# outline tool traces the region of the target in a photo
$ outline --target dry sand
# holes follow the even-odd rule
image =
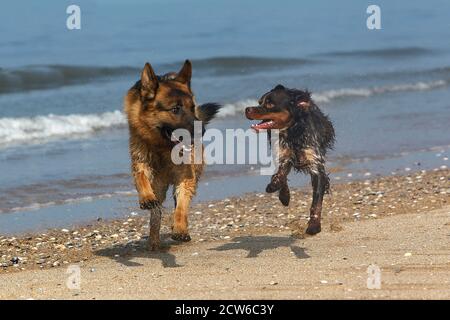
[[[450,241],[449,170],[419,172],[404,176],[388,177],[334,185],[332,196],[328,196],[324,207],[325,215],[323,231],[314,237],[303,237],[302,228],[309,203],[309,189],[295,190],[291,206],[287,209],[279,205],[276,198],[261,194],[253,194],[212,203],[196,205],[192,210],[191,223],[192,243],[176,244],[165,235],[163,253],[150,253],[145,250],[146,218],[140,217],[99,223],[70,230],[54,230],[41,234],[18,237],[0,237],[1,261],[3,266],[0,270],[0,299],[130,299],[284,299],[323,298],[352,299],[357,298],[450,299]],[[81,288],[72,290],[66,287],[67,267],[74,264],[81,267]],[[367,289],[368,266],[374,264],[381,269],[381,289]],[[165,232],[169,224],[166,218]]]
[[[330,232],[328,228],[319,235],[302,239],[293,239],[288,232],[259,236],[243,236],[223,241],[196,243],[172,246],[164,253],[149,253],[143,250],[144,242],[133,253],[123,257],[116,257],[112,254],[80,263],[81,277],[80,289],[69,290],[66,286],[66,268],[57,268],[0,275],[0,299],[228,299],[407,299],[450,299],[450,206],[436,211],[393,216],[380,219],[343,223],[341,232]],[[367,289],[368,274],[367,269],[373,263],[381,269],[381,289]]]

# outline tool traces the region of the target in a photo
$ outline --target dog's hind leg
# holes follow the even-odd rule
[[[319,164],[316,169],[310,171],[312,185],[313,189],[313,197],[312,204],[310,210],[310,217],[306,231],[307,234],[312,235],[319,233],[321,230],[321,218],[323,198],[324,194],[329,187],[329,180],[328,176],[325,171],[323,164]]]
[[[163,209],[162,205],[160,203],[164,202],[165,196],[169,185],[163,183],[159,181],[153,180],[152,183],[155,187],[155,191],[158,201],[157,205],[150,209],[150,214],[149,233],[148,246],[149,250],[154,251],[158,250],[160,247],[160,233],[161,221]]]
[[[162,210],[161,206],[157,206],[150,210],[150,225],[149,229],[150,229],[149,235],[148,246],[149,250],[154,251],[158,250],[160,246],[160,230],[161,222]]]

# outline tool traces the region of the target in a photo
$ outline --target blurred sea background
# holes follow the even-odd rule
[[[438,0],[426,4],[422,1],[376,1],[381,9],[382,30],[368,30],[366,25],[368,1],[333,1],[141,0],[23,1],[3,2],[0,15],[0,232],[8,234],[86,222],[94,219],[120,217],[138,211],[137,198],[129,172],[128,131],[122,105],[124,94],[138,78],[144,63],[149,61],[159,74],[179,70],[185,58],[193,61],[193,87],[198,103],[218,102],[224,105],[219,118],[210,125],[223,131],[227,128],[248,128],[250,123],[243,115],[244,107],[255,104],[258,97],[279,83],[289,87],[306,88],[312,91],[316,102],[335,124],[338,142],[328,158],[333,183],[355,179],[365,179],[379,175],[403,174],[418,170],[430,170],[448,165],[450,142],[450,1]],[[205,201],[239,195],[246,192],[263,192],[269,177],[259,175],[258,166],[216,165],[207,166],[195,201]],[[81,7],[81,30],[68,30],[66,9],[71,3]],[[308,183],[309,177],[290,175],[291,185],[298,186]]]

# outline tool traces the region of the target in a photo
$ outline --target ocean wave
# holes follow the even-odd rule
[[[75,204],[87,202],[91,202],[95,200],[98,200],[111,198],[117,195],[121,194],[117,192],[112,193],[107,193],[95,195],[83,196],[76,198],[69,198],[61,200],[52,201],[44,202],[35,202],[24,206],[20,206],[9,208],[7,208],[0,210],[0,213],[10,213],[28,211],[34,211],[49,207],[56,206],[71,204]]]
[[[421,47],[407,47],[397,48],[393,48],[371,49],[372,50],[365,49],[361,50],[343,51],[335,51],[319,54],[319,56],[344,57],[365,57],[388,58],[396,58],[415,57],[422,56],[434,53],[434,51],[430,49]]]
[[[76,84],[100,78],[114,77],[123,75],[138,74],[139,69],[137,68],[123,66],[119,67],[101,67],[81,66],[59,65],[41,65],[39,66],[29,66],[13,69],[4,69],[0,68],[0,94],[4,93],[53,88],[62,86]]]
[[[226,56],[222,57],[215,57],[200,59],[192,59],[191,62],[196,73],[211,75],[225,75],[227,76],[235,74],[264,71],[276,68],[289,67],[317,63],[317,60],[298,58],[275,58],[251,56]],[[173,63],[162,66],[167,69],[174,70],[178,70],[182,64],[182,62]]]
[[[134,188],[129,190],[119,190],[110,192],[86,194],[75,197],[69,197],[70,193],[64,193],[68,197],[62,198],[58,198],[54,196],[52,200],[48,201],[39,201],[27,203],[30,199],[26,197],[22,197],[18,199],[22,204],[26,203],[28,204],[17,206],[7,206],[0,209],[0,214],[5,214],[17,212],[30,211],[34,211],[50,207],[56,206],[85,203],[100,200],[109,199],[119,197],[126,197],[135,195],[137,193]],[[52,195],[49,195],[49,199],[51,199]]]
[[[129,66],[107,67],[64,65],[33,65],[19,68],[9,69],[4,69],[0,68],[0,94],[33,90],[55,88],[63,86],[77,84],[104,78],[135,75],[137,81],[141,70],[141,66]],[[275,58],[244,56],[232,56],[228,57],[216,57],[201,59],[193,59],[192,62],[196,75],[229,75],[242,73],[257,72],[275,68],[294,66],[313,63],[313,60],[296,58]],[[159,64],[154,65],[155,69],[158,73],[162,73],[179,70],[183,62]]]
[[[425,82],[419,82],[407,84],[401,84],[389,86],[376,87],[368,88],[345,88],[333,90],[323,91],[324,92],[313,93],[312,98],[318,103],[328,103],[335,99],[357,97],[369,97],[374,95],[378,95],[386,93],[398,92],[407,91],[423,91],[430,90],[448,85],[448,82],[444,80],[435,80],[437,81]]]
[[[34,65],[11,69],[0,69],[0,94],[33,90],[42,90],[83,83],[125,76],[134,77],[137,81],[141,70],[140,66],[97,67],[89,66],[54,65]],[[267,71],[318,63],[318,60],[298,58],[276,58],[249,56],[231,56],[227,57],[216,57],[192,60],[196,77],[209,76],[228,76],[257,73],[263,71]],[[399,71],[383,73],[378,75],[379,77],[408,76],[416,74],[422,75],[448,76],[450,72],[450,67],[444,67],[425,70]],[[416,48],[405,48],[401,49],[388,49],[369,51],[339,52],[333,54],[342,55],[361,55],[365,54],[372,55],[399,55],[409,51],[417,53],[426,49]],[[161,74],[171,71],[176,71],[180,69],[182,62],[159,64],[154,65],[156,71]]]
[[[423,82],[409,83],[378,87],[358,88],[345,88],[316,92],[312,94],[312,97],[316,103],[329,103],[335,100],[347,98],[361,98],[388,93],[408,91],[423,91],[436,89],[442,87],[448,86],[450,82],[443,80],[435,80],[437,81]],[[228,117],[243,113],[244,109],[249,106],[254,106],[258,104],[257,99],[245,99],[232,103],[224,104],[218,115],[220,117]]]
[[[18,143],[30,143],[82,135],[95,133],[97,131],[114,127],[123,127],[127,123],[125,115],[120,110],[98,114],[91,114],[51,115],[44,116],[13,118],[0,118],[0,146],[3,146]],[[325,104],[339,99],[350,98],[366,98],[375,95],[379,95],[387,93],[407,91],[423,91],[436,89],[442,87],[448,86],[450,82],[443,80],[438,80],[434,81],[410,83],[379,87],[359,88],[344,88],[313,93],[312,97],[318,103]],[[258,104],[257,99],[246,99],[235,102],[224,104],[218,114],[218,118],[224,118],[231,117],[242,114],[245,108],[249,106],[254,106]]]
[[[19,143],[25,143],[29,144],[42,142],[46,140],[53,140],[92,134],[99,131],[111,128],[125,126],[127,122],[125,114],[118,110],[97,114],[81,114],[59,115],[50,114],[44,116],[9,118],[0,118],[0,147],[10,146]],[[225,104],[218,114],[219,119],[234,116],[237,110],[243,110],[246,106],[258,104],[255,100],[248,99],[232,104]]]
[[[218,117],[224,118],[226,117],[235,116],[238,112],[242,112],[246,107],[253,106],[257,106],[258,104],[257,100],[255,99],[243,99],[245,100],[238,101],[234,103],[227,103],[222,106],[218,114]]]
[[[114,127],[126,125],[126,118],[122,112],[117,110],[112,112],[107,112],[100,114],[85,114],[57,115],[38,116],[28,118],[24,117],[20,118],[0,118],[0,145],[7,145],[20,142],[30,142],[51,139],[57,137],[62,138],[76,135],[89,134],[99,130]]]

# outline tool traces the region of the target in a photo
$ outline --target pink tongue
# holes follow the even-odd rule
[[[263,129],[268,129],[272,128],[273,124],[274,124],[273,121],[267,121],[269,122],[264,122],[257,124],[255,124],[251,125],[251,128],[257,131]]]

